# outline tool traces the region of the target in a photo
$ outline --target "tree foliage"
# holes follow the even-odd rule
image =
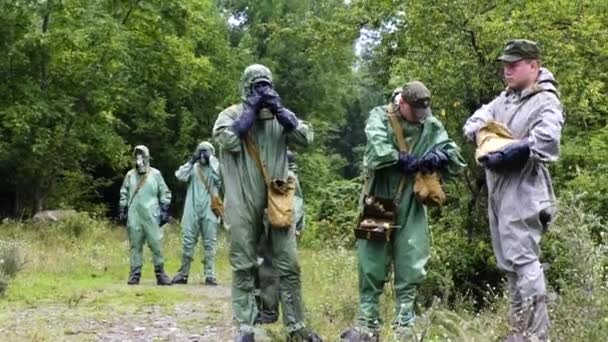
[[[120,183],[131,162],[130,151],[135,144],[150,146],[154,166],[162,171],[175,196],[173,211],[179,214],[184,188],[171,176],[200,140],[210,139],[213,122],[223,108],[239,101],[238,83],[243,69],[252,62],[266,64],[274,73],[276,87],[286,106],[315,126],[316,142],[310,147],[296,152],[309,215],[310,232],[303,242],[312,246],[352,246],[354,239],[349,230],[357,213],[360,168],[365,139],[363,130],[369,109],[386,102],[392,89],[413,78],[423,81],[433,92],[432,107],[451,135],[462,147],[469,164],[466,174],[447,185],[448,205],[430,211],[438,271],[428,281],[454,284],[458,292],[498,282],[488,242],[483,172],[472,162],[473,147],[462,139],[461,126],[481,104],[488,102],[502,90],[501,65],[494,60],[509,39],[526,38],[538,41],[543,49],[543,63],[559,80],[566,120],[562,143],[562,160],[551,168],[558,193],[578,193],[583,208],[604,221],[608,210],[608,153],[608,6],[605,1],[523,0],[422,1],[364,0],[172,0],[99,0],[0,0],[0,138],[0,216],[26,217],[41,209],[62,207],[106,213],[115,207]],[[602,242],[602,231],[592,231],[596,242]],[[449,274],[443,274],[441,265],[454,265]],[[457,257],[464,247],[470,252],[466,258]]]

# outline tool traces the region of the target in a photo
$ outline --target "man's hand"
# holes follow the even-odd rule
[[[243,104],[243,111],[241,115],[238,119],[234,121],[232,127],[235,133],[240,137],[243,138],[255,122],[257,113],[261,109],[262,103],[262,95],[257,93],[258,92],[253,91],[246,99]]]
[[[521,169],[525,165],[529,158],[530,154],[530,150],[528,141],[520,141],[509,144],[499,151],[491,152],[479,158],[478,160],[484,167],[493,171],[513,171]]]
[[[399,157],[399,159],[398,163],[404,173],[409,174],[418,171],[419,167],[419,159],[416,157],[406,152],[400,152]]]
[[[424,154],[419,163],[420,169],[426,172],[433,172],[438,171],[446,167],[449,161],[448,155],[443,151],[439,149],[434,149]]]
[[[120,207],[119,210],[118,219],[122,224],[126,224],[127,220],[127,215],[126,208],[124,207]]]
[[[165,205],[161,207],[160,216],[160,221],[159,225],[162,226],[169,222],[171,217],[170,218],[169,207],[168,205]]]
[[[268,89],[267,89],[263,95],[263,101],[264,105],[274,114],[276,115],[280,112],[279,111],[283,109],[283,107],[281,99],[279,95],[274,89],[270,88]]]
[[[195,150],[191,156],[191,159],[189,161],[190,164],[195,164],[200,158],[200,150],[199,152],[197,148],[196,152]]]

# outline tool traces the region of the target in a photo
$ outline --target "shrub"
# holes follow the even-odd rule
[[[0,241],[0,295],[4,294],[8,287],[11,279],[15,277],[18,272],[22,269],[24,263],[22,255],[20,250],[18,246],[14,243],[4,242]]]

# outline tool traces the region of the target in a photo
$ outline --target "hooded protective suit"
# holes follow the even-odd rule
[[[222,187],[219,167],[219,162],[215,156],[215,150],[212,144],[206,141],[201,143],[196,147],[195,155],[200,156],[203,149],[210,153],[209,165],[204,165],[200,159],[193,163],[189,161],[180,167],[175,173],[176,178],[180,181],[188,183],[186,198],[181,222],[183,243],[182,265],[179,272],[182,276],[187,277],[189,273],[195,246],[200,235],[203,239],[204,253],[204,275],[206,279],[215,279],[215,260],[217,240],[217,232],[220,220],[211,209],[211,195],[219,196]]]
[[[140,174],[135,168],[126,173],[120,192],[120,199],[119,206],[127,210],[127,225],[131,252],[130,263],[132,269],[137,268],[141,269],[143,245],[146,241],[152,253],[154,266],[163,266],[161,230],[159,226],[161,207],[169,207],[171,200],[171,194],[159,170],[150,166],[150,153],[146,146],[140,145],[135,147],[133,154],[134,158],[139,153],[143,154],[146,167],[146,173]],[[140,185],[140,180],[145,177],[144,182]]]
[[[407,175],[406,184],[400,199],[397,214],[397,224],[401,227],[394,232],[389,242],[358,239],[359,285],[360,303],[357,330],[366,333],[376,334],[380,326],[379,299],[389,275],[389,267],[393,266],[396,305],[395,309],[396,315],[393,325],[396,329],[408,329],[414,322],[414,303],[417,287],[426,275],[425,266],[430,256],[430,241],[426,206],[417,200],[413,191],[414,185],[414,175]],[[387,105],[373,108],[368,118],[365,130],[367,141],[363,165],[370,182],[369,194],[374,196],[386,198],[394,198],[404,172],[399,165],[399,149],[396,137],[389,123]],[[447,166],[440,172],[443,179],[461,172],[465,165],[458,146],[449,138],[443,124],[431,114],[429,108],[427,118],[420,123],[411,123],[399,116],[399,122],[412,155],[418,158],[436,148],[443,150],[449,159]]]
[[[271,243],[273,265],[279,273],[280,284],[279,291],[285,325],[289,332],[298,331],[305,326],[301,292],[300,269],[297,259],[295,233],[293,229],[285,230],[269,229],[265,222],[264,213],[266,205],[266,188],[264,180],[254,160],[247,152],[244,143],[234,131],[233,124],[243,114],[244,104],[229,107],[220,113],[213,129],[213,135],[220,147],[221,171],[224,178],[225,188],[224,206],[225,212],[225,223],[230,232],[230,260],[233,272],[232,297],[233,312],[241,333],[251,333],[257,314],[257,309],[254,293],[254,275],[257,265],[257,247],[261,237],[265,234]],[[306,122],[298,120],[294,129],[286,131],[276,118],[259,115],[248,132],[256,146],[271,178],[287,179],[287,143],[305,146],[311,143],[313,139],[312,127]],[[259,65],[252,65],[245,69],[241,84],[241,94],[244,102],[252,91],[252,86],[255,82],[264,81],[272,84],[272,75],[266,67]]]
[[[530,149],[530,158],[520,171],[502,172],[486,171],[489,219],[492,241],[498,267],[507,272],[510,287],[512,308],[512,317],[515,328],[535,335],[542,340],[548,338],[549,321],[545,302],[546,292],[543,272],[539,259],[539,244],[541,235],[555,214],[555,197],[547,164],[555,161],[559,158],[561,130],[564,122],[563,112],[554,76],[546,68],[541,68],[536,84],[519,92],[507,89],[491,102],[477,110],[467,121],[463,128],[465,136],[475,142],[477,133],[487,122],[496,121],[506,125],[515,139],[528,140]],[[528,320],[526,316],[530,316],[534,319]]]

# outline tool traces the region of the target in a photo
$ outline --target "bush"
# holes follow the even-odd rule
[[[606,282],[606,265],[608,265],[608,250],[606,245],[597,242],[594,238],[596,231],[603,235],[606,230],[606,225],[597,215],[583,210],[586,205],[581,199],[581,195],[565,194],[561,195],[560,214],[546,235],[543,245],[544,259],[552,265],[547,273],[549,283],[553,289],[557,290],[558,295],[552,305],[553,335],[557,341],[597,341],[604,340],[608,333],[608,290]]]
[[[304,234],[303,245],[311,247],[353,247],[355,240],[353,228],[356,223],[358,212],[358,202],[362,185],[359,182],[347,180],[338,180],[330,183],[319,190],[320,194],[317,201],[309,205],[313,210],[308,212],[310,212],[307,230]]]
[[[4,242],[0,241],[0,295],[4,294],[8,287],[11,279],[15,277],[18,272],[22,269],[24,263],[22,255],[20,250],[18,246],[14,243]]]
[[[86,212],[82,212],[75,215],[59,221],[45,221],[35,222],[31,227],[43,233],[48,233],[62,239],[70,238],[73,239],[77,239],[86,235],[90,235],[97,231],[103,231],[111,228],[114,226],[106,219],[99,219]]]

